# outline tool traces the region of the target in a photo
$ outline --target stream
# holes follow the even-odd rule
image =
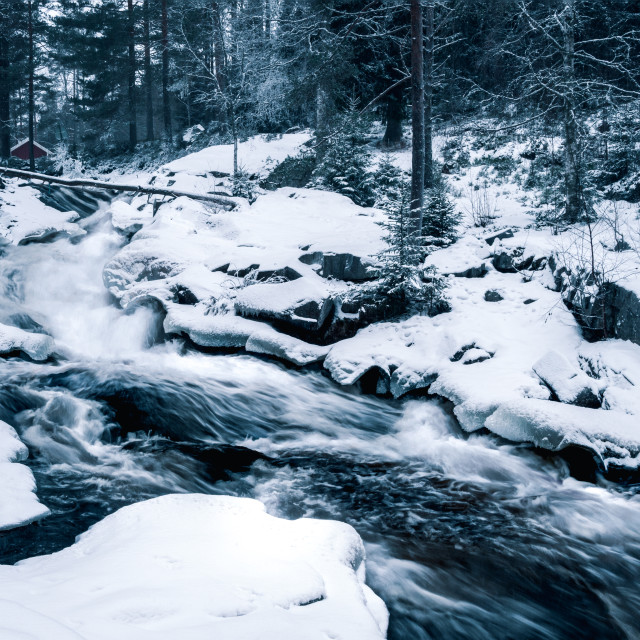
[[[367,551],[367,582],[385,600],[390,612],[390,640],[610,639],[640,638],[640,494],[635,486],[582,482],[572,478],[562,458],[541,455],[529,446],[511,444],[487,433],[463,434],[449,406],[435,399],[413,398],[396,401],[369,396],[351,388],[340,388],[319,370],[296,370],[273,361],[239,354],[210,355],[197,352],[179,340],[157,341],[160,318],[144,307],[128,315],[114,306],[102,283],[102,267],[125,241],[113,231],[103,207],[81,221],[88,234],[80,238],[6,248],[0,261],[1,315],[26,329],[48,332],[56,339],[60,360],[39,364],[16,358],[1,359],[0,418],[14,426],[29,448],[40,499],[53,513],[41,522],[0,534],[0,564],[63,549],[92,524],[125,505],[172,492],[196,492],[254,497],[265,503],[270,513],[285,518],[327,518],[349,522],[364,539]]]

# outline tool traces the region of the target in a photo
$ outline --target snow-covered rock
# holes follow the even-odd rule
[[[49,513],[49,509],[39,502],[35,493],[36,487],[33,475],[28,467],[20,463],[28,457],[28,449],[20,440],[14,429],[5,422],[0,421],[0,531],[26,525],[45,516]]]
[[[541,379],[554,393],[561,402],[585,407],[600,408],[599,390],[594,380],[585,374],[577,365],[572,366],[568,359],[556,351],[549,351],[533,365],[533,369]]]
[[[529,399],[522,399],[503,404],[486,420],[486,426],[495,433],[513,441],[531,442],[537,446],[554,451],[559,451],[570,445],[575,445],[587,448],[597,454],[605,466],[614,463],[621,466],[632,467],[640,467],[640,430],[637,417],[615,411],[605,411],[574,406],[552,401]]]
[[[38,361],[45,360],[54,352],[55,344],[53,339],[49,335],[38,333],[31,333],[17,327],[0,324],[0,354],[5,354],[17,352],[21,352],[26,354],[31,358]]]
[[[274,356],[300,366],[320,361],[326,356],[329,348],[309,344],[297,338],[280,333],[267,324],[229,314],[207,314],[199,308],[182,305],[171,305],[164,322],[164,329],[167,333],[186,334],[196,344],[203,347],[218,348],[243,348],[250,352]]]
[[[62,212],[52,207],[45,205],[39,198],[40,192],[32,187],[20,186],[18,180],[7,180],[5,189],[0,191],[0,243],[17,245],[45,240],[63,235],[70,236],[81,235],[85,233],[75,222],[79,217],[78,213],[71,211]]]
[[[130,204],[121,200],[117,200],[111,204],[110,211],[113,228],[126,234],[133,233],[141,228],[146,223],[152,220],[153,216],[152,211],[147,207],[143,207],[142,211],[139,211]]]
[[[0,566],[0,611],[9,609],[10,617],[0,616],[0,637],[16,639],[14,614],[25,616],[22,606],[36,613],[29,624],[33,639],[45,640],[81,637],[86,640],[197,639],[246,640],[327,640],[380,640],[385,637],[388,613],[382,601],[365,585],[364,549],[360,537],[348,524],[306,519],[287,521],[267,515],[262,504],[251,499],[198,495],[170,495],[124,508],[95,525],[71,547],[52,555],[32,558],[15,566]]]

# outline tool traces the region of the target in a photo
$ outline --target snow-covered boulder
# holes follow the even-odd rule
[[[113,227],[117,230],[125,234],[131,234],[141,229],[144,224],[152,220],[153,214],[149,207],[145,207],[140,211],[128,203],[121,200],[114,201],[109,210]]]
[[[20,440],[14,429],[5,422],[0,421],[0,531],[26,525],[45,516],[49,513],[49,509],[39,502],[35,493],[36,487],[34,478],[29,468],[20,463],[28,457],[28,449]]]
[[[572,366],[568,359],[556,351],[549,351],[533,365],[533,370],[552,391],[561,402],[592,408],[597,408],[601,406],[598,387],[594,380],[588,376],[577,366]]]
[[[558,451],[572,445],[584,447],[594,452],[601,460],[605,467],[612,463],[621,466],[636,468],[640,466],[640,429],[637,417],[615,411],[607,411],[574,406],[552,401],[529,399],[522,399],[503,404],[486,420],[486,426],[493,432],[510,440],[524,442],[530,442],[542,448]]]
[[[92,527],[69,548],[55,554],[29,559],[15,566],[0,566],[0,601],[11,600],[14,613],[19,606],[34,611],[35,639],[72,638],[74,632],[86,640],[139,640],[143,638],[173,640],[177,638],[235,640],[382,640],[386,635],[387,613],[384,603],[365,584],[364,547],[356,531],[344,523],[304,519],[289,521],[267,515],[261,502],[242,498],[198,495],[170,495],[123,508]],[[15,626],[12,618],[0,617],[0,636],[6,638]],[[66,635],[57,632],[64,627]]]
[[[34,360],[39,361],[46,360],[54,351],[55,346],[54,341],[51,337],[45,334],[28,332],[16,327],[8,325],[0,324],[0,354],[5,354],[17,352],[21,352],[27,355]]]

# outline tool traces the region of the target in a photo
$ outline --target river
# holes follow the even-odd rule
[[[102,209],[82,220],[87,236],[5,249],[0,263],[1,313],[34,330],[47,330],[55,339],[61,358],[41,364],[14,358],[1,360],[0,418],[14,426],[29,447],[40,498],[53,513],[40,523],[0,534],[0,563],[9,563],[64,548],[92,524],[124,505],[171,492],[199,492],[253,497],[265,502],[270,513],[287,518],[307,517],[336,519],[352,524],[366,542],[368,582],[391,610],[389,639],[479,640],[599,638],[640,638],[640,496],[636,486],[580,482],[570,476],[565,461],[486,434],[463,435],[448,405],[427,397],[393,401],[338,387],[319,370],[296,370],[276,362],[240,354],[203,354],[178,340],[159,340],[160,318],[149,308],[128,315],[114,306],[102,284],[102,266],[123,244]]]

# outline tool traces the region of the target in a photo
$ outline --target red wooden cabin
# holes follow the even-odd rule
[[[28,138],[21,141],[10,150],[11,156],[14,156],[26,161],[29,161],[29,142]],[[33,145],[34,149],[34,156],[36,159],[50,155],[50,151],[38,143],[34,141]]]

